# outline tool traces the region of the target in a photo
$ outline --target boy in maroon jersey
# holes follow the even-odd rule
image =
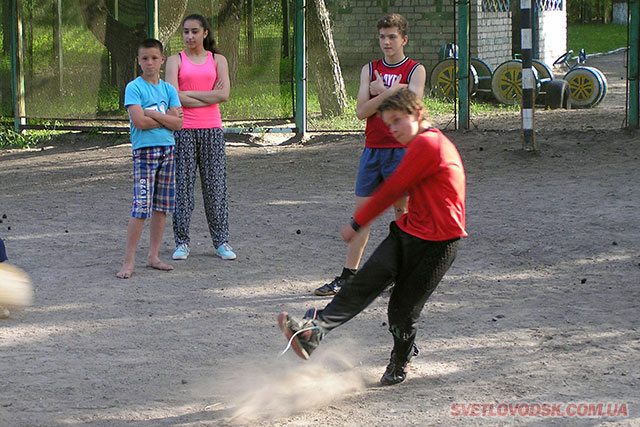
[[[390,281],[396,282],[388,304],[388,321],[394,344],[389,363],[381,379],[383,385],[397,384],[406,378],[410,359],[419,353],[414,343],[417,330],[416,324],[424,305],[450,266],[456,256],[459,239],[465,236],[465,175],[461,159],[453,143],[429,123],[422,101],[409,89],[401,89],[378,106],[378,111],[394,137],[402,144],[408,146],[405,156],[392,175],[381,185],[367,202],[358,208],[351,223],[340,230],[344,240],[349,243],[374,219],[404,194],[409,194],[408,211],[390,224],[390,233],[351,280],[345,283],[324,310],[310,309],[300,321],[284,312],[278,316],[278,323],[297,354],[305,360],[314,351],[326,333],[348,321],[367,307],[385,288]]]
[[[407,32],[408,22],[404,17],[398,14],[391,14],[377,22],[379,45],[384,55],[382,59],[365,64],[361,71],[356,113],[359,119],[366,120],[365,137],[365,147],[361,155],[355,191],[356,199],[356,209],[367,201],[375,190],[395,169],[402,159],[406,148],[392,136],[380,117],[376,114],[376,110],[383,100],[392,95],[400,89],[407,87],[422,99],[426,76],[425,67],[404,55],[404,48],[408,40]],[[359,264],[369,236],[368,224],[349,244],[345,263],[341,274],[314,291],[315,295],[324,296],[334,295],[341,286],[353,276]],[[406,195],[401,195],[393,203],[397,219],[406,212],[407,200]]]

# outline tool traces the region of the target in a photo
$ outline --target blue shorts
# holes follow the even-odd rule
[[[133,150],[134,192],[132,211],[132,218],[151,218],[153,211],[172,212],[175,207],[175,163],[174,156],[175,146],[158,146],[154,147],[146,147]]]
[[[365,147],[361,155],[356,184],[355,194],[359,197],[369,197],[383,181],[391,175],[401,161],[406,151],[406,148],[367,148]]]

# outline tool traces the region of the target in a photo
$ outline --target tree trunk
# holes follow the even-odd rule
[[[243,4],[243,0],[223,0],[218,16],[218,46],[221,53],[226,57],[229,68],[229,76],[232,83],[237,82],[239,63],[239,40],[241,29],[241,15]]]
[[[120,92],[121,101],[124,101],[124,90],[127,83],[136,77],[136,65],[137,47],[140,42],[148,37],[144,24],[140,24],[133,27],[122,23],[113,17],[106,6],[103,0],[78,0],[83,17],[89,29],[100,43],[104,45],[110,52],[116,69],[116,84]],[[158,30],[160,41],[166,42],[179,25],[186,8],[187,0],[163,0],[160,6],[163,11],[163,18],[160,22]],[[136,6],[144,7],[144,0],[137,0]]]
[[[3,54],[7,56],[10,54],[11,48],[11,34],[12,2],[11,0],[2,0],[2,14],[3,42]]]
[[[132,27],[121,23],[115,19],[111,15],[103,2],[99,0],[79,0],[82,14],[89,29],[100,43],[104,45],[111,53],[113,61],[117,64],[116,84],[120,92],[121,101],[124,101],[124,89],[127,83],[133,79],[136,75],[135,59],[137,55],[137,46],[140,41],[146,38],[146,32],[143,26]]]
[[[317,88],[321,111],[323,116],[337,116],[342,115],[347,106],[346,92],[338,57],[333,40],[330,18],[324,0],[312,0],[307,3],[308,11],[307,19],[308,25],[308,54],[310,70]]]
[[[11,15],[12,9],[11,0],[2,0],[2,26],[3,30],[2,41],[3,46],[2,51],[3,55],[7,58],[10,58],[11,48]],[[8,79],[0,79],[0,100],[3,105],[10,105],[12,97],[11,84],[11,80],[7,78]],[[8,111],[1,111],[3,114],[10,115],[10,110]]]

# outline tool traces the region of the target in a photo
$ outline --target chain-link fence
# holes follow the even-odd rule
[[[13,118],[14,96],[23,104],[27,124],[49,123],[54,121],[95,123],[126,120],[126,111],[122,105],[123,87],[137,75],[136,54],[138,42],[147,37],[147,2],[143,0],[22,0],[12,12],[12,1],[0,1],[0,12],[3,19],[0,58],[0,113],[4,119]],[[252,120],[290,121],[293,116],[292,71],[292,51],[293,29],[288,2],[261,1],[207,0],[160,0],[158,14],[158,36],[165,44],[165,56],[179,52],[184,46],[181,35],[182,18],[191,13],[200,13],[209,19],[219,48],[229,61],[232,84],[231,99],[221,107],[225,120]],[[12,22],[21,22],[21,38],[12,40]],[[17,85],[16,91],[12,91],[12,56],[16,58],[13,63]],[[24,88],[24,98],[19,97],[22,84]],[[12,55],[12,44],[17,49],[17,55]]]
[[[12,123],[15,105],[21,105],[25,111],[19,111],[27,125],[34,126],[61,122],[72,126],[117,125],[127,128],[127,115],[122,103],[124,86],[138,74],[135,57],[138,42],[148,36],[148,0],[0,0],[0,13],[2,17],[0,61],[0,113],[6,123]],[[230,99],[221,106],[225,127],[290,127],[294,116],[294,0],[158,0],[158,36],[165,44],[165,55],[177,54],[183,47],[181,28],[182,18],[194,12],[209,18],[219,49],[229,62],[232,85]],[[427,72],[426,93],[433,87],[433,71],[441,60],[440,53],[442,46],[456,41],[458,26],[455,3],[426,0],[399,7],[394,1],[350,0],[325,0],[331,20],[331,32],[337,54],[332,60],[316,45],[326,43],[310,24],[310,0],[307,4],[308,95],[307,96],[308,130],[362,130],[365,122],[355,119],[355,107],[361,69],[366,63],[383,57],[377,39],[376,22],[387,13],[400,11],[409,21],[408,42],[405,53],[425,66]],[[471,56],[479,58],[494,68],[511,57],[512,26],[508,0],[477,0],[471,3],[470,42]],[[323,100],[334,88],[323,83],[334,78],[332,69],[340,71],[347,97],[340,114],[327,113]],[[539,9],[554,12],[565,7],[563,0],[536,0]],[[450,99],[448,111],[455,113],[456,104]],[[320,62],[328,63],[329,70],[315,67]],[[491,80],[480,75],[478,86]],[[21,23],[14,33],[21,37],[12,37],[12,28]],[[18,83],[14,91],[12,81]]]

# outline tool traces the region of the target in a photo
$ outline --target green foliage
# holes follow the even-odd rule
[[[567,44],[569,49],[573,50],[576,55],[580,49],[584,48],[587,54],[594,53],[605,53],[618,48],[627,46],[627,26],[616,24],[586,24],[582,25],[568,25],[568,31]]]
[[[310,112],[308,117],[308,128],[311,130],[364,130],[365,121],[358,120],[356,114],[356,99],[353,97],[348,97],[348,105],[343,115],[335,117],[336,116],[324,117],[319,113],[320,109],[317,94],[315,92],[310,94],[308,102]],[[314,112],[311,111],[312,106]]]
[[[25,131],[18,133],[11,128],[2,126],[0,129],[0,148],[29,148],[51,139],[53,133],[49,130]]]
[[[124,107],[120,105],[119,92],[117,88],[113,86],[105,84],[102,84],[99,89],[98,96],[98,106],[97,104],[98,113],[111,112],[116,112],[120,111],[124,112]]]
[[[567,0],[567,19],[569,24],[579,24],[600,22],[599,23],[609,22],[609,18],[611,17],[612,5],[612,0]]]

